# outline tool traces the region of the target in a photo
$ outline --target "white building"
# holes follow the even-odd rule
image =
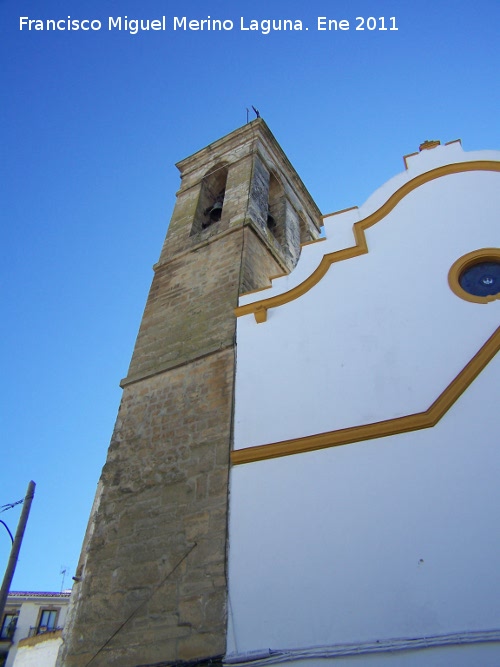
[[[51,667],[55,665],[70,596],[70,590],[59,593],[51,592],[11,592],[8,597],[0,631],[0,666],[5,667]]]
[[[464,152],[459,141],[443,146],[427,141],[418,153],[405,158],[406,169],[374,193],[363,206],[324,217],[326,238],[303,247],[297,267],[287,276],[273,280],[272,288],[241,297],[238,310],[235,430],[230,489],[228,645],[226,659],[228,663],[283,664],[354,666],[492,666],[500,664],[500,534],[498,530],[500,453],[499,441],[500,329],[500,153],[491,151]]]

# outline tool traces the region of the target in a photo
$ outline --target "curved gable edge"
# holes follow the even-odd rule
[[[264,323],[267,319],[267,311],[272,308],[276,308],[298,298],[307,292],[319,282],[326,274],[332,264],[368,253],[368,248],[365,231],[379,222],[389,214],[403,198],[413,191],[425,184],[436,179],[453,174],[475,171],[481,171],[500,172],[500,161],[484,160],[460,162],[444,165],[423,173],[408,181],[392,194],[383,205],[371,214],[352,225],[356,245],[323,255],[322,259],[314,271],[298,285],[287,291],[274,296],[237,307],[234,314],[238,317],[253,313],[257,323]]]

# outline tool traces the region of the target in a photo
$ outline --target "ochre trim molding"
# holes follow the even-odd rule
[[[298,298],[307,292],[323,278],[332,264],[341,261],[367,253],[368,249],[365,233],[366,229],[370,228],[389,214],[404,197],[414,190],[428,182],[448,175],[473,171],[487,171],[500,172],[500,162],[494,161],[481,160],[455,163],[442,166],[419,175],[406,183],[394,193],[380,208],[363,220],[356,222],[353,226],[355,245],[349,248],[325,254],[316,269],[300,284],[284,293],[237,307],[235,313],[237,317],[259,312],[255,319],[259,322],[266,322],[268,309],[275,308]]]
[[[473,295],[465,291],[460,284],[460,277],[464,271],[479,262],[500,261],[500,248],[483,248],[466,254],[454,262],[448,274],[448,282],[451,289],[456,295],[465,300],[470,302],[482,304],[488,303],[500,298],[500,292],[492,295],[482,297]]]
[[[306,452],[326,448],[428,428],[435,426],[479,374],[493,358],[500,348],[500,326],[465,367],[432,404],[428,409],[422,412],[387,420],[279,442],[231,451],[231,462],[235,465]]]
[[[419,147],[419,152],[424,151],[422,150],[427,150],[435,148],[441,145],[441,144],[440,140],[425,140]]]
[[[402,157],[405,165],[405,169],[407,170],[408,168],[408,162],[407,160],[412,157],[419,155],[419,151],[415,151],[417,152],[413,152]]]
[[[404,163],[405,165],[405,169],[408,169],[408,158],[416,156],[422,151],[422,149],[435,147],[441,144],[438,140],[435,142],[425,142],[419,147],[419,151],[414,152],[407,155],[403,156]],[[457,139],[445,143],[444,146],[448,146],[457,143],[461,145],[461,139]],[[433,146],[425,146],[426,143],[433,143]]]
[[[354,206],[346,208],[327,214],[322,215],[324,221],[325,217],[326,218],[342,214],[349,211],[356,210],[360,207],[357,206]]]
[[[18,648],[27,647],[31,647],[42,643],[51,640],[56,640],[62,638],[62,629],[56,630],[49,630],[40,634],[25,638],[20,640],[18,644]]]

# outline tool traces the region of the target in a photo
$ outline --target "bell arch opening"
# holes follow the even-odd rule
[[[268,202],[267,227],[271,233],[276,239],[280,245],[283,245],[285,238],[285,208],[286,204],[284,188],[275,175],[271,172],[269,181]]]
[[[226,165],[222,164],[214,167],[206,174],[201,183],[200,192],[196,211],[190,235],[197,234],[220,221],[222,214],[228,173],[228,169]]]

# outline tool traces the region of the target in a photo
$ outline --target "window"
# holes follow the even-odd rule
[[[42,610],[38,627],[37,634],[42,634],[42,633],[54,630],[56,626],[57,612],[56,610]]]
[[[5,614],[0,632],[0,640],[11,640],[14,634],[18,618],[18,614],[11,614],[7,613],[9,614]]]
[[[451,289],[456,295],[465,300],[476,303],[487,303],[500,298],[500,249],[494,248],[484,248],[467,254],[459,258],[450,269],[448,276],[448,281]]]

